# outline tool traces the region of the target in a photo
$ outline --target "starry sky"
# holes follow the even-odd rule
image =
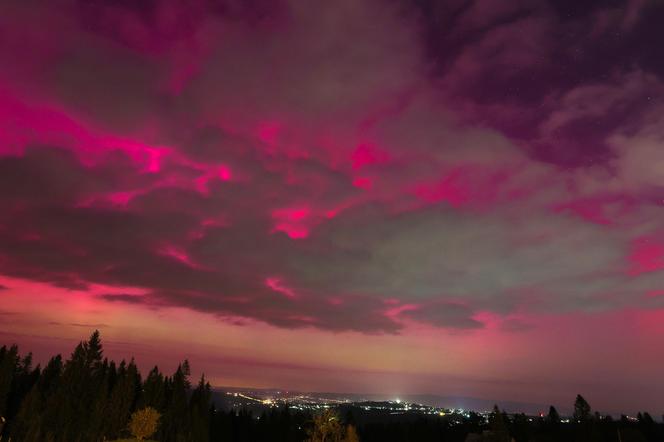
[[[664,1],[339,0],[327,3],[302,0],[50,0],[4,0],[0,8],[0,337],[3,343],[16,342],[42,359],[55,352],[69,352],[73,344],[99,327],[110,357],[135,357],[142,368],[158,363],[166,371],[188,356],[196,373],[206,372],[213,384],[383,394],[426,393],[569,405],[579,392],[598,410],[664,412],[664,210],[664,27]]]

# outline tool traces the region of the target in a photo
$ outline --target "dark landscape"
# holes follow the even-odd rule
[[[581,395],[576,397],[572,416],[561,416],[553,405],[544,414],[507,413],[497,405],[486,411],[443,408],[395,400],[360,400],[331,394],[293,393],[271,390],[213,389],[203,376],[197,381],[192,382],[189,364],[185,359],[171,375],[165,375],[156,367],[142,377],[133,360],[116,363],[105,358],[99,333],[95,331],[87,341],[82,341],[66,360],[60,355],[51,358],[45,366],[32,366],[32,354],[21,355],[16,346],[0,347],[0,440],[36,442],[127,440],[132,437],[130,421],[138,410],[155,409],[158,417],[154,439],[165,442],[256,441],[297,441],[318,440],[355,441],[584,441],[660,441],[664,436],[664,423],[656,422],[648,412],[615,418],[594,411]],[[316,415],[341,423],[335,430],[319,425]]]

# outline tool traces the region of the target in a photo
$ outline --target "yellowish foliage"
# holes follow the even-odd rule
[[[344,427],[337,413],[328,409],[321,413],[314,416],[312,428],[308,432],[309,437],[306,441],[310,442],[360,442],[355,428],[351,425]]]
[[[129,425],[129,430],[136,439],[143,440],[151,436],[156,433],[161,415],[158,411],[151,407],[147,407],[133,413]]]
[[[359,437],[355,428],[353,425],[348,425],[346,429],[346,431],[345,442],[360,442]]]

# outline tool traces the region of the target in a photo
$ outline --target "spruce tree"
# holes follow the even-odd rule
[[[163,442],[186,442],[190,440],[190,432],[189,425],[190,421],[188,413],[188,402],[187,398],[190,387],[189,375],[190,375],[189,365],[187,361],[180,364],[172,377],[166,381],[167,401],[166,410],[159,433]]]
[[[209,442],[209,425],[210,427],[209,413],[211,397],[211,389],[204,376],[202,376],[197,386],[194,390],[190,399],[191,433],[193,440],[203,442]]]
[[[591,408],[587,401],[579,394],[576,398],[574,406],[574,412],[573,417],[575,421],[580,422],[584,422],[589,420],[591,416]]]
[[[78,440],[83,435],[89,434],[90,428],[89,414],[94,404],[94,399],[99,387],[99,378],[98,373],[102,365],[102,349],[98,331],[95,331],[87,342],[80,342],[75,349],[70,358],[65,364],[59,390],[50,400],[47,418],[57,422],[57,427],[53,428],[53,437],[55,441],[65,441]]]
[[[12,345],[8,350],[4,345],[0,350],[0,417],[8,418],[7,414],[12,386],[19,362],[18,348],[16,345]]]
[[[500,411],[497,405],[494,406],[493,410],[489,418],[489,425],[492,432],[496,441],[510,441],[509,435],[506,416],[505,412]]]
[[[165,389],[164,376],[159,371],[158,367],[156,365],[150,372],[145,380],[142,391],[139,408],[151,407],[163,414],[165,410],[166,393]]]
[[[137,368],[133,359],[127,365],[125,361],[121,362],[117,372],[117,379],[113,387],[106,409],[105,425],[103,433],[107,438],[112,439],[118,438],[127,428],[130,418],[132,412],[136,402],[138,390],[140,387],[140,379]]]
[[[88,429],[88,437],[91,439],[99,438],[97,437],[102,434],[107,420],[108,406],[109,399],[112,386],[111,373],[111,366],[108,360],[105,358],[99,370],[96,371],[95,376],[97,378],[94,382],[98,387],[93,399],[93,404],[90,410],[90,415]]]

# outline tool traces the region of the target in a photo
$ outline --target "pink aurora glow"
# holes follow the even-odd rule
[[[660,385],[643,392],[638,380],[652,375],[664,364],[664,354],[647,354],[647,346],[664,338],[664,195],[663,191],[664,73],[644,59],[624,58],[615,66],[577,61],[568,42],[554,39],[572,26],[546,1],[526,7],[480,3],[456,13],[443,34],[415,4],[403,9],[377,0],[329,2],[257,2],[214,9],[209,1],[197,0],[186,8],[178,2],[46,2],[39,6],[11,0],[0,6],[0,56],[0,127],[0,297],[0,311],[18,319],[3,322],[0,332],[44,349],[49,336],[71,342],[89,331],[70,324],[96,324],[131,351],[145,351],[148,362],[164,359],[166,354],[195,348],[193,356],[222,383],[262,384],[258,358],[284,376],[284,387],[338,390],[363,387],[334,374],[364,370],[367,390],[440,391],[440,380],[463,378],[461,394],[508,398],[501,384],[527,379],[512,391],[521,400],[539,400],[585,386],[605,409],[627,404],[604,394],[607,384],[661,408],[664,391]],[[573,42],[591,55],[611,26],[637,38],[641,29],[613,9],[597,7],[572,24],[588,31]],[[231,335],[248,354],[238,360],[231,347],[214,349],[246,369],[247,377],[235,378],[206,354],[211,341],[190,346],[183,340],[198,324],[220,341]],[[643,359],[637,368],[626,363],[629,357],[609,362],[601,346]],[[272,336],[294,343],[279,351],[266,348]],[[325,342],[338,359],[313,348],[313,336]],[[565,366],[541,354],[542,342]],[[327,374],[319,379],[307,371],[313,364]],[[559,57],[572,68],[562,73],[554,61]],[[147,343],[163,346],[164,353],[147,350]],[[573,344],[557,335],[583,337]],[[127,318],[147,324],[141,332]],[[176,331],[171,332],[159,321],[163,316]]]

